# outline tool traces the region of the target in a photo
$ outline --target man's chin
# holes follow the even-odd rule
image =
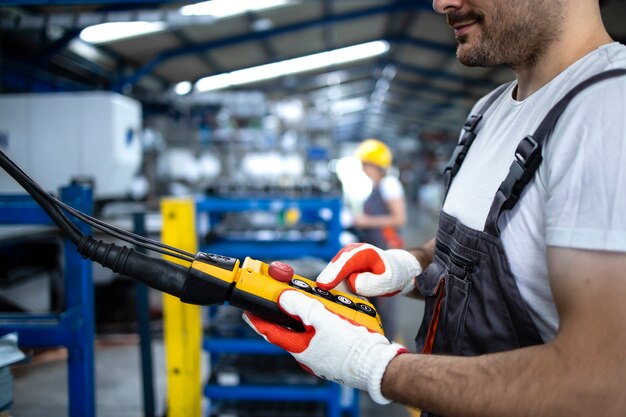
[[[457,49],[456,56],[458,61],[463,65],[469,67],[482,67],[487,68],[497,66],[503,64],[502,60],[495,59],[495,56],[490,55],[488,51],[477,48],[467,48],[459,46]]]
[[[456,57],[457,59],[462,65],[470,67],[484,66],[484,63],[477,59],[476,51],[471,48],[466,44],[460,44],[457,46]]]
[[[459,42],[457,46],[456,53],[456,57],[459,62],[465,65],[465,61],[471,60],[470,58],[472,54],[470,49],[466,43]]]

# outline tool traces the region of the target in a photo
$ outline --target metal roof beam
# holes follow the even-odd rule
[[[260,40],[261,47],[266,55],[270,59],[275,60],[278,55],[276,51],[267,38]],[[253,28],[258,18],[257,14],[248,10],[245,14],[249,26],[251,30],[255,30]]]
[[[298,31],[328,26],[339,23],[382,14],[408,9],[427,10],[432,11],[430,3],[422,0],[423,1],[404,1],[383,6],[370,8],[327,17],[319,18],[275,28],[260,32],[253,32],[235,36],[197,44],[191,47],[177,48],[166,51],[159,54],[129,77],[124,81],[124,85],[132,86],[142,77],[153,71],[157,66],[170,59],[190,54],[198,53],[211,49],[225,47],[252,41],[257,41]]]
[[[222,67],[213,59],[208,55],[208,51],[207,53],[197,55],[198,59],[205,65],[210,69],[221,72],[223,71]],[[171,31],[171,33],[186,47],[194,46],[194,42],[180,29],[178,28]]]
[[[69,30],[64,33],[62,37],[58,39],[48,46],[42,51],[38,55],[37,59],[40,63],[44,63],[50,60],[53,55],[60,52],[68,46],[70,42],[80,34],[80,30]]]
[[[77,91],[94,90],[93,86],[91,86],[62,77],[53,75],[47,72],[34,67],[13,61],[5,57],[3,60],[2,71],[0,71],[0,84],[12,87],[18,91],[42,92],[55,91]]]
[[[130,1],[120,0],[46,0],[4,0],[2,3],[3,6],[59,6],[82,5],[91,5],[96,4],[100,5],[111,4],[128,6],[133,4],[140,5],[143,7],[150,6],[155,6],[163,4],[176,3],[180,3],[180,1],[174,0],[134,0]]]
[[[325,27],[323,30],[323,38],[325,46],[329,50],[335,49],[334,34],[331,27]],[[332,14],[331,0],[322,0],[323,14],[324,18],[329,18]]]

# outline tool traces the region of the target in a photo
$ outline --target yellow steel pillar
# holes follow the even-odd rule
[[[180,302],[177,298],[164,293],[164,327],[167,385],[167,417],[200,417],[202,392],[201,379],[201,339],[202,335],[201,312],[201,307]],[[195,225],[195,205],[193,199],[180,199],[168,198],[161,201],[161,211],[163,220],[161,242],[193,253],[197,252],[197,239]],[[189,265],[183,261],[170,257],[166,257],[169,261]]]

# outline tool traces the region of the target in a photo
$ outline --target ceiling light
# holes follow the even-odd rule
[[[196,82],[196,89],[201,92],[245,84],[280,77],[285,75],[303,72],[372,57],[386,53],[389,49],[389,44],[385,41],[374,41],[352,46],[278,62],[202,78]]]
[[[82,30],[80,34],[80,38],[85,41],[95,44],[104,43],[122,39],[136,37],[165,30],[166,24],[162,22],[152,22],[139,21],[135,22],[116,22],[106,23],[90,26]]]
[[[288,5],[293,2],[289,0],[239,0],[235,1],[231,0],[212,0],[184,6],[180,9],[180,13],[184,15],[209,15],[218,18],[224,18],[242,14],[249,12],[264,10]]]
[[[193,86],[191,82],[187,81],[183,81],[176,84],[174,88],[174,92],[179,95],[183,95],[187,94],[192,91]]]
[[[271,29],[274,25],[272,20],[268,19],[256,19],[251,25],[251,29],[254,31],[258,32],[265,31]]]
[[[360,111],[364,110],[367,106],[367,102],[366,98],[362,97],[355,98],[338,101],[331,104],[331,112],[336,115],[341,115]]]
[[[384,68],[382,72],[382,76],[387,79],[390,80],[394,78],[397,72],[397,71],[396,67],[392,64],[387,64]]]

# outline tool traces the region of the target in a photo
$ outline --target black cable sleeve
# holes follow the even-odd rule
[[[90,236],[83,236],[78,243],[78,251],[82,256],[98,263],[114,272],[131,277],[144,283],[150,287],[180,298],[188,275],[188,268],[159,258],[150,257],[125,246],[121,246],[94,239]]]

